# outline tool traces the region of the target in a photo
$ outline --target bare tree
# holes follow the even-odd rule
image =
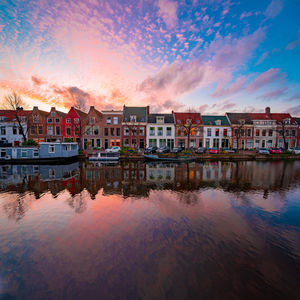
[[[189,150],[190,148],[190,139],[191,135],[193,136],[196,132],[196,131],[200,130],[201,126],[199,122],[199,124],[194,124],[192,119],[188,118],[190,119],[187,119],[185,124],[180,124],[182,125],[178,128],[182,130],[183,130],[185,135],[187,136],[188,140],[187,146]]]
[[[239,142],[241,138],[241,137],[245,135],[245,131],[244,127],[245,123],[245,120],[241,119],[237,121],[239,122],[238,123],[237,127],[234,127],[234,134],[236,138],[237,142],[237,153],[239,150]]]
[[[289,121],[287,120],[282,120],[278,122],[279,128],[278,127],[277,131],[282,138],[283,138],[284,145],[284,149],[287,150],[287,125],[289,125]]]
[[[16,92],[12,92],[12,93],[5,96],[3,101],[0,105],[5,109],[6,109],[14,111],[14,114],[15,120],[19,129],[19,131],[23,138],[24,142],[28,141],[27,140],[27,137],[28,125],[26,131],[24,128],[24,123],[25,123],[22,119],[21,115],[24,108],[27,108],[27,105],[25,101]]]

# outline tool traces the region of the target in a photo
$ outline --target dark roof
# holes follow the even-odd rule
[[[0,110],[0,118],[1,116],[4,120],[2,121],[14,121],[16,117],[16,111],[14,110]],[[32,111],[30,110],[19,110],[18,112],[18,116],[25,116],[27,117]]]
[[[206,116],[202,115],[203,123],[205,125],[216,125],[216,121],[220,120],[221,122],[221,126],[229,126],[230,124],[226,116],[219,116],[215,115],[211,116]]]
[[[156,123],[156,117],[164,117],[164,123],[170,123],[174,124],[174,119],[173,114],[162,114],[156,113],[158,114],[149,114],[148,119],[148,123]]]
[[[123,113],[123,121],[126,122],[130,122],[130,116],[136,115],[136,122],[147,122],[147,107],[132,107],[124,106]]]
[[[298,123],[296,124],[300,125],[300,117],[295,117],[294,120]]]
[[[267,113],[248,113],[248,114],[252,121],[253,120],[271,120],[271,115]]]
[[[66,113],[56,110],[56,111],[60,117],[61,116],[63,119],[66,115]]]
[[[186,124],[187,120],[192,120],[192,124],[203,124],[202,118],[200,113],[186,112],[183,113],[179,112],[174,112],[175,123],[178,124]]]
[[[80,110],[74,107],[73,107],[76,113],[78,114],[81,119],[83,119],[87,117],[87,114],[84,112],[83,112]]]
[[[291,124],[296,124],[296,123],[293,117],[288,113],[272,113],[270,114],[272,119],[272,120],[276,120],[277,123],[279,123],[286,119],[290,119],[291,120]]]
[[[226,114],[231,124],[240,124],[239,120],[244,120],[246,125],[247,124],[249,125],[253,124],[253,123],[248,113],[229,113],[227,112]]]

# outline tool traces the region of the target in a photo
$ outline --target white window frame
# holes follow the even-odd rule
[[[49,144],[48,153],[55,153],[55,144]],[[53,148],[53,151],[50,151],[51,148]]]

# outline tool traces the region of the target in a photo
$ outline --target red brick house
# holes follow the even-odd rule
[[[28,139],[31,139],[36,141],[37,142],[44,142],[46,141],[47,131],[47,118],[49,114],[49,113],[45,111],[39,110],[37,106],[35,106],[32,111],[28,116]]]
[[[73,107],[72,107],[66,115],[62,122],[63,138],[63,140],[69,139],[76,142],[80,145],[82,145],[81,140],[82,142],[82,138],[84,126],[84,122],[87,117],[87,114]]]
[[[112,111],[102,111],[103,119],[102,128],[103,126],[103,140],[102,147],[107,148],[113,146],[121,146],[121,141],[123,112],[121,111],[116,111],[110,110]]]
[[[146,146],[146,131],[147,123],[149,112],[149,106],[145,107],[128,107],[124,105],[123,109],[122,130],[122,142],[124,146],[127,146],[140,149],[144,149]]]
[[[298,126],[297,143],[297,146],[299,149],[300,145],[300,118],[295,118],[293,119],[297,122]]]
[[[175,125],[175,147],[189,148],[190,147],[203,147],[203,121],[200,113],[188,112],[173,112]],[[189,146],[188,143],[188,138],[189,140]]]
[[[65,118],[66,114],[62,112],[56,110],[55,107],[51,107],[51,109],[47,116],[47,132],[46,141],[48,142],[63,141],[63,136],[62,127],[63,119]]]

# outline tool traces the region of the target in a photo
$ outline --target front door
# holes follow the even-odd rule
[[[140,139],[139,149],[140,147],[140,149],[144,149],[144,139]]]

